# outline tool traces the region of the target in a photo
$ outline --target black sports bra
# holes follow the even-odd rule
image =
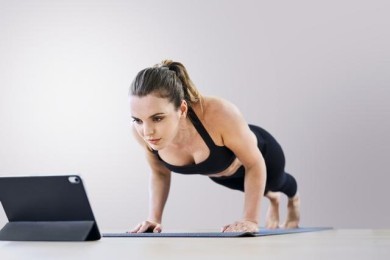
[[[209,157],[205,160],[199,163],[182,166],[178,166],[172,165],[168,163],[161,159],[159,155],[157,150],[153,150],[153,152],[164,164],[168,169],[174,172],[184,174],[212,174],[221,172],[226,169],[232,164],[236,157],[234,153],[229,149],[225,146],[219,146],[215,144],[205,128],[193,110],[189,107],[188,111],[188,115],[190,120],[208,147],[210,151]]]

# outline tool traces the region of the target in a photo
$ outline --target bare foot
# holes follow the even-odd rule
[[[300,219],[300,198],[298,193],[293,197],[288,199],[287,211],[288,209],[286,221],[282,226],[284,228],[298,228],[299,223]]]
[[[279,214],[280,194],[279,192],[267,192],[266,197],[269,199],[270,203],[267,211],[265,227],[268,229],[275,229],[279,227],[279,219],[280,221]]]

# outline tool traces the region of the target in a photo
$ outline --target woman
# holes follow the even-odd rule
[[[133,130],[136,138],[146,151],[146,158],[151,168],[149,214],[147,220],[137,225],[131,232],[162,232],[161,221],[170,186],[171,172],[186,174],[199,174],[207,176],[216,183],[227,187],[245,192],[243,218],[222,228],[222,232],[258,231],[259,212],[262,195],[270,199],[270,205],[268,209],[266,223],[266,228],[277,228],[279,224],[279,211],[280,191],[288,196],[288,212],[286,221],[283,227],[294,228],[298,226],[299,220],[299,199],[295,178],[284,171],[285,160],[282,149],[275,139],[262,128],[252,125],[248,125],[236,107],[227,101],[219,98],[201,96],[195,86],[190,79],[186,69],[181,63],[167,60],[155,66],[140,71],[132,83],[130,90],[130,99],[131,113],[134,124]]]

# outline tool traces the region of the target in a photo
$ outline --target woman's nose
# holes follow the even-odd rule
[[[149,126],[145,124],[144,126],[143,133],[144,131],[144,136],[149,136],[153,135],[154,131],[153,127]]]

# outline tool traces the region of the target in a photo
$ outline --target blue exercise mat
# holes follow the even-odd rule
[[[194,237],[198,238],[213,237],[215,238],[220,237],[254,237],[274,235],[290,234],[294,233],[313,232],[332,229],[331,227],[309,227],[305,228],[283,229],[262,229],[258,232],[194,232],[196,233],[188,232],[179,232],[171,233],[167,232],[157,233],[103,233],[103,237],[164,237]]]

